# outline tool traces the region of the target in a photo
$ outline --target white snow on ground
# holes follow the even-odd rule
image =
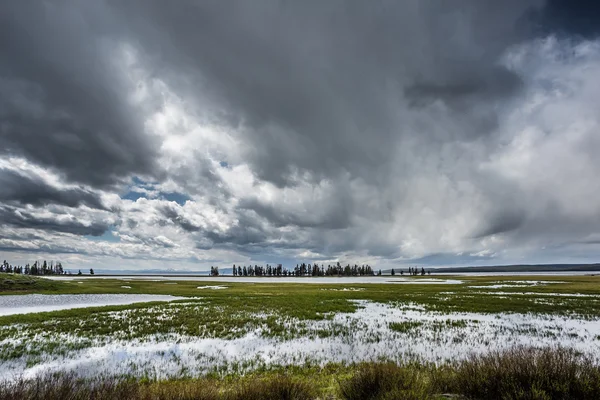
[[[480,292],[472,292],[469,294],[478,295],[482,294],[487,295],[491,295],[512,296],[516,295],[537,296],[541,296],[574,297],[599,298],[599,295],[586,294],[576,293],[554,293],[532,292],[484,292],[478,291]]]
[[[468,286],[468,288],[477,289],[494,289],[513,288],[520,288],[529,287],[527,286],[522,285],[506,284],[496,284],[498,285],[494,285]]]
[[[81,277],[59,276],[49,276],[44,278],[55,280],[94,279],[107,279],[138,280],[150,282],[173,281],[223,282],[224,283],[236,282],[251,283],[299,283],[322,284],[361,284],[365,283],[386,284],[462,284],[464,281],[457,279],[434,278],[391,276],[364,276],[342,277],[244,277],[222,276],[215,277],[205,276],[162,276],[158,277],[154,276],[150,277],[141,275],[137,276],[100,276],[96,275],[92,277],[86,276]]]
[[[143,302],[162,301],[169,301],[187,299],[186,297],[181,297],[166,295],[119,294],[81,294],[73,295],[71,294],[59,295],[28,294],[30,295],[12,295],[0,296],[0,316],[41,312],[53,311],[77,308],[93,307],[113,305],[124,305]]]
[[[504,281],[502,282],[496,282],[495,284],[489,285],[468,286],[469,288],[486,289],[516,288],[520,288],[527,287],[544,285],[553,284],[561,284],[567,282],[553,281]]]
[[[215,290],[226,289],[229,287],[225,286],[198,286],[197,289],[210,289]]]
[[[574,348],[600,358],[600,341],[596,338],[600,331],[600,321],[590,321],[565,317],[524,314],[437,313],[424,311],[410,304],[393,305],[359,301],[360,307],[355,313],[337,313],[332,320],[308,321],[286,320],[285,324],[290,329],[305,322],[309,328],[307,334],[288,340],[263,335],[265,327],[256,329],[237,339],[199,338],[171,334],[162,336],[153,335],[140,340],[108,340],[106,345],[98,345],[70,353],[67,357],[54,355],[42,356],[40,363],[28,368],[26,359],[11,360],[0,364],[0,375],[8,378],[20,376],[32,377],[39,373],[61,370],[74,371],[82,375],[131,373],[139,375],[148,374],[158,377],[179,376],[183,373],[197,375],[219,368],[245,370],[271,365],[296,365],[306,363],[351,362],[386,359],[399,361],[415,358],[436,362],[461,359],[473,352],[482,352],[519,345],[553,346],[560,345]],[[410,321],[423,323],[415,328],[400,332],[390,329],[390,323],[401,323]],[[332,332],[331,336],[320,338],[318,332]]]

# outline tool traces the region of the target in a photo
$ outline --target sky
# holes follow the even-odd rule
[[[372,1],[207,0],[49,1],[1,1],[0,7],[0,257],[16,265],[43,259],[61,261],[66,269],[140,270],[144,269],[207,270],[213,265],[282,263],[288,267],[300,262],[369,264],[378,267],[600,262],[600,8],[596,1],[522,0],[438,0]]]

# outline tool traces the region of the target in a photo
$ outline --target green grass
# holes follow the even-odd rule
[[[479,277],[461,278],[466,282],[458,285],[440,285],[434,284],[414,285],[368,284],[352,285],[352,279],[348,279],[346,285],[331,285],[292,283],[227,283],[180,281],[175,286],[169,282],[153,282],[132,280],[127,283],[117,279],[86,279],[79,281],[59,282],[38,278],[35,285],[19,284],[25,288],[18,293],[76,294],[122,293],[139,294],[166,294],[188,297],[202,297],[201,303],[207,313],[218,313],[225,320],[220,323],[232,328],[245,325],[252,314],[263,313],[303,320],[317,320],[327,318],[333,313],[354,311],[357,307],[351,300],[367,300],[384,303],[415,304],[427,311],[451,312],[498,313],[534,313],[556,315],[572,315],[590,319],[600,316],[600,277],[561,277],[552,278],[528,277],[511,278],[499,277]],[[55,327],[61,332],[71,332],[69,320],[80,319],[86,320],[102,311],[115,311],[132,310],[133,314],[146,312],[156,305],[147,303],[137,305],[79,309],[47,313],[0,317],[0,326],[19,323],[37,324],[50,320],[57,321]],[[511,292],[510,296],[493,295],[497,290],[472,289],[468,286],[483,285],[504,280],[512,281],[533,279],[553,280],[567,283],[559,283],[525,288],[504,288],[501,292]],[[182,314],[174,320],[173,326],[182,326],[181,332],[194,332],[194,328],[185,322],[199,318],[211,319],[193,310],[182,310]],[[226,290],[201,290],[196,287],[211,284],[226,285]],[[599,297],[577,297],[545,296],[549,293],[595,295]],[[337,291],[328,289],[341,289],[348,286],[366,288],[362,291]],[[99,323],[95,325],[91,321],[82,330],[102,329]],[[0,294],[14,294],[15,290],[0,290]],[[539,293],[539,295],[523,295],[522,291]],[[274,321],[270,321],[274,330],[278,329]],[[132,286],[128,290],[120,286]],[[118,325],[110,330],[119,330]]]
[[[63,283],[37,277],[18,274],[0,273],[0,294],[17,294],[34,293],[56,291],[64,287]]]
[[[463,280],[463,284],[452,285],[442,284],[353,284],[352,278],[347,278],[343,284],[305,284],[300,278],[299,283],[275,283],[205,282],[183,281],[156,282],[137,280],[125,281],[118,279],[84,279],[64,282],[52,281],[41,278],[34,278],[35,284],[20,283],[9,288],[0,287],[0,294],[15,294],[15,287],[19,286],[19,293],[76,294],[126,293],[149,294],[162,294],[191,297],[200,296],[215,305],[230,306],[234,297],[238,306],[247,309],[272,309],[303,318],[318,318],[319,313],[336,312],[355,309],[347,300],[359,299],[386,302],[417,303],[429,311],[480,312],[494,313],[503,312],[525,312],[600,316],[600,276],[561,276],[555,277],[522,276],[518,277],[451,277]],[[558,283],[523,288],[477,289],[468,286],[481,286],[504,281],[512,282],[530,280],[554,281]],[[199,290],[197,286],[220,285],[229,287],[224,290]],[[544,296],[554,294],[594,295],[599,297],[578,297]],[[498,297],[494,292],[512,293],[509,298]],[[340,291],[344,288],[366,288],[360,291]],[[523,295],[522,292],[535,292],[539,296]],[[0,282],[7,279],[0,273]],[[18,276],[25,281],[30,278]],[[17,275],[8,275],[12,280]],[[413,277],[417,282],[422,277]],[[131,285],[131,289],[120,287]],[[546,302],[535,302],[539,298]]]
[[[402,333],[406,333],[417,330],[421,327],[423,326],[423,322],[410,320],[411,321],[395,322],[389,324],[389,328],[394,331]]]

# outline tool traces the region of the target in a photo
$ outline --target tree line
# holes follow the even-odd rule
[[[321,276],[368,276],[383,275],[380,269],[376,273],[370,265],[350,265],[342,266],[339,262],[334,265],[305,264],[307,263],[298,264],[292,269],[283,268],[282,264],[272,265],[268,264],[264,266],[259,265],[249,266],[233,265],[232,270],[233,276],[242,277],[301,277],[310,276],[314,277]],[[414,276],[430,274],[430,272],[426,272],[424,268],[409,267],[405,274]],[[210,272],[210,276],[220,276],[219,267],[212,266]],[[392,268],[391,273],[392,276],[396,275],[396,270]],[[405,271],[399,270],[400,275],[404,275]]]
[[[54,263],[53,260],[49,262],[45,260],[42,262],[36,261],[32,264],[27,264],[24,266],[14,266],[10,264],[5,260],[0,265],[0,273],[10,273],[28,275],[36,275],[40,276],[45,275],[74,275],[69,271],[65,270],[61,262]],[[89,274],[94,276],[94,270],[90,269]],[[83,275],[82,271],[79,269],[77,275]]]
[[[370,265],[357,265],[351,266],[347,264],[344,268],[338,261],[337,265],[328,265],[308,264],[304,263],[298,264],[292,269],[285,268],[280,264],[273,266],[268,264],[265,266],[254,265],[246,266],[233,265],[232,271],[234,276],[266,276],[270,277],[287,276],[299,277],[306,276],[371,276],[376,274]]]
[[[416,266],[415,268],[409,267],[407,273],[407,275],[416,276],[420,275],[423,276],[427,274],[430,275],[431,273],[430,271],[426,271],[423,267],[419,270]],[[391,269],[391,275],[394,276],[396,275],[395,269]],[[404,271],[400,269],[400,275],[404,275]]]
[[[61,262],[54,263],[53,261],[47,262],[45,259],[43,262],[35,261],[31,266],[29,263],[24,266],[14,266],[10,264],[5,260],[0,265],[0,272],[9,273],[21,274],[28,275],[63,275],[67,273],[64,269]]]
[[[255,265],[246,266],[232,265],[233,276],[246,277],[303,277],[310,276],[314,277],[327,276],[368,276],[383,275],[380,269],[376,273],[370,265],[350,265],[342,266],[339,262],[334,265],[305,264],[307,263],[298,264],[292,269],[284,268],[281,263],[274,266],[268,264],[264,266]],[[45,261],[42,262],[36,261],[32,264],[27,264],[24,266],[14,266],[4,260],[0,267],[0,272],[30,275],[63,275],[67,274],[72,275],[71,272],[64,270],[61,262]],[[409,267],[406,274],[411,276],[431,274],[430,270],[426,272],[424,268],[421,269]],[[219,266],[212,266],[210,272],[210,276],[220,276]],[[391,268],[391,276],[396,275],[396,270]],[[404,270],[399,270],[400,276],[405,274]],[[90,275],[94,275],[94,269],[89,270]],[[82,275],[81,269],[77,273],[77,275]]]

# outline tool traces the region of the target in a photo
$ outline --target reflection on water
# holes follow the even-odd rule
[[[31,294],[27,295],[12,295],[0,296],[0,316],[31,313],[52,311],[76,308],[93,307],[113,305],[123,305],[143,302],[180,300],[186,298],[167,295],[120,294],[89,294],[67,295],[52,295]]]

